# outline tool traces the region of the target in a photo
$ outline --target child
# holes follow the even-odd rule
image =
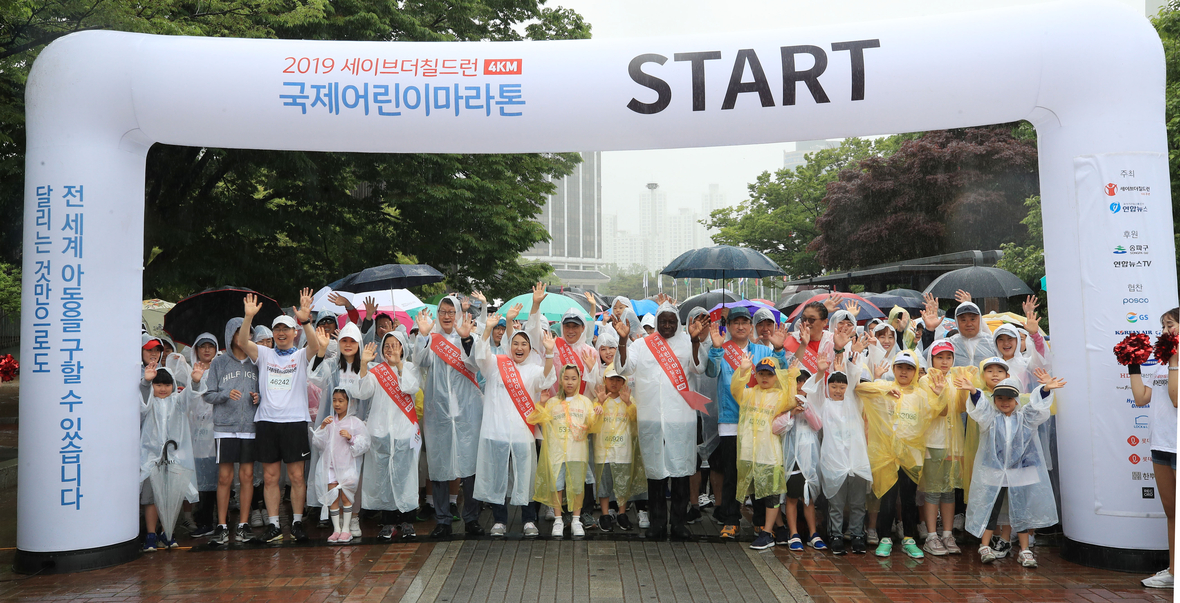
[[[820,456],[820,442],[811,421],[815,419],[814,410],[807,407],[806,396],[798,393],[794,397],[796,404],[787,416],[776,420],[776,433],[783,433],[784,468],[791,467],[787,475],[784,512],[787,526],[776,529],[776,543],[787,544],[790,550],[800,553],[804,548],[798,530],[798,501],[804,499],[803,513],[810,536],[807,544],[817,550],[825,550],[827,546],[818,533],[815,512],[815,502],[821,490],[819,474]],[[797,393],[812,375],[801,368],[795,379]],[[819,367],[821,360],[830,362],[830,356],[822,353],[816,357],[817,374],[822,373]],[[849,313],[839,310],[834,316]]]
[[[840,556],[846,553],[839,531],[843,522],[843,510],[846,504],[849,508],[848,524],[851,535],[851,551],[862,555],[867,551],[864,527],[867,494],[872,481],[872,471],[868,455],[863,419],[863,405],[848,384],[859,384],[861,369],[854,354],[845,362],[844,355],[836,355],[834,370],[824,382],[823,377],[829,367],[827,359],[818,360],[819,372],[802,387],[807,395],[807,403],[822,418],[824,437],[821,449],[821,471],[823,490],[828,493],[829,532],[832,538],[831,551]]]
[[[741,363],[731,381],[730,390],[739,407],[737,438],[737,498],[740,502],[752,491],[754,499],[765,509],[761,515],[755,515],[754,521],[763,521],[763,529],[749,548],[762,550],[775,546],[774,528],[779,511],[780,496],[788,492],[784,463],[784,442],[771,431],[774,418],[796,407],[795,384],[798,367],[778,372],[778,362],[772,357],[762,358],[755,367],[750,352],[743,352]],[[755,372],[756,386],[749,386],[751,369]]]
[[[646,492],[646,474],[638,447],[636,427],[636,409],[625,380],[610,364],[604,375],[604,385],[599,386],[597,392],[597,402],[602,409],[601,426],[594,438],[595,478],[601,512],[599,527],[604,532],[612,531],[615,520],[624,531],[632,530],[632,524],[626,515],[627,503],[632,496]],[[617,512],[608,508],[612,492],[616,498]]]
[[[328,538],[326,542],[343,544],[352,541],[353,535],[349,529],[352,513],[351,509],[359,479],[362,457],[369,447],[369,436],[365,424],[353,414],[355,410],[352,399],[343,387],[337,387],[332,393],[332,414],[324,419],[314,433],[312,443],[320,453],[319,461],[315,468],[316,499],[323,505],[320,517],[330,514],[334,531]],[[365,351],[367,356],[375,356],[375,344],[369,344]]]
[[[873,492],[880,502],[876,528],[880,538],[875,554],[880,557],[889,557],[892,549],[891,527],[895,516],[896,502],[900,492],[903,529],[902,549],[911,558],[922,559],[925,555],[915,542],[918,514],[916,502],[917,485],[925,454],[925,434],[931,421],[942,412],[938,398],[932,398],[926,389],[917,387],[918,358],[912,350],[902,350],[895,355],[892,366],[894,382],[880,380],[890,367],[882,362],[874,371],[875,381],[856,385],[855,392],[865,403],[865,413],[868,420],[867,450],[873,470]],[[947,384],[944,377],[936,374],[932,379],[932,392],[938,397]]]
[[[596,427],[603,408],[578,392],[582,382],[582,375],[575,364],[566,364],[561,371],[558,384],[560,388],[557,397],[551,397],[547,390],[540,393],[540,407],[536,410],[543,413],[534,423],[544,425],[542,446],[538,459],[533,499],[559,511],[562,507],[562,494],[569,498],[569,508],[573,515],[571,522],[571,536],[581,538],[586,534],[578,511],[582,508],[588,460],[587,435]],[[564,536],[564,519],[559,515],[554,521],[551,535],[556,539]]]
[[[999,558],[988,544],[995,529],[1005,497],[1009,499],[1008,514],[1012,529],[1018,533],[1021,549],[1019,559],[1023,567],[1036,567],[1036,560],[1029,547],[1028,529],[1051,526],[1058,521],[1055,503],[1037,433],[1037,426],[1048,419],[1053,396],[1052,391],[1067,385],[1064,380],[1052,377],[1042,369],[1037,369],[1034,374],[1041,385],[1032,392],[1028,404],[1019,405],[1021,382],[1011,378],[1003,380],[992,391],[990,399],[967,378],[961,377],[956,380],[956,388],[968,392],[967,412],[978,423],[980,430],[980,446],[975,459],[972,495],[967,508],[966,525],[969,532],[981,538],[980,554],[982,563],[990,563]]]
[[[172,372],[152,361],[144,369],[143,380],[150,384],[150,392],[141,401],[140,502],[143,506],[147,531],[143,552],[154,552],[157,548],[157,525],[160,519],[175,526],[176,517],[160,518],[155,503],[152,480],[152,473],[165,455],[184,469],[188,477],[187,483],[181,485],[186,502],[195,503],[199,500],[189,418],[189,405],[200,394],[193,387],[177,393]],[[173,527],[165,531],[159,544],[160,548],[177,548]],[[208,366],[198,362],[192,369],[192,374],[198,381]]]
[[[924,551],[936,556],[962,553],[952,535],[951,523],[955,512],[955,489],[963,487],[962,469],[964,450],[964,429],[961,415],[965,410],[966,394],[954,388],[944,387],[939,395],[932,392],[935,375],[950,381],[960,378],[974,380],[979,371],[974,367],[953,367],[955,352],[954,344],[947,340],[937,340],[930,347],[930,371],[919,382],[932,398],[938,398],[938,406],[943,408],[942,413],[931,421],[925,435],[926,451],[917,489],[924,495],[923,507],[924,521],[927,534],[923,547]],[[941,511],[942,528],[941,535],[936,529],[936,518]]]

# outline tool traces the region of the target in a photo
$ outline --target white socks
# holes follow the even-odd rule
[[[449,495],[449,502],[452,504],[457,504],[457,500],[458,496],[457,494],[455,495]]]
[[[351,509],[343,510],[341,523],[342,527],[340,531],[343,532],[349,532],[350,530],[352,513]]]
[[[334,528],[334,532],[341,533],[341,518],[339,510],[332,509],[334,510],[330,510],[330,516],[332,524]]]
[[[952,536],[952,532],[944,530],[942,533],[942,538],[944,539],[949,538]]]
[[[268,522],[276,527],[280,525],[278,516],[268,516]]]

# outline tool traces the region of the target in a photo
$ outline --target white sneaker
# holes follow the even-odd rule
[[[360,524],[359,517],[354,515],[351,519],[350,524],[350,532],[352,537],[356,538],[360,538],[362,535]]]
[[[866,543],[870,545],[875,545],[879,544],[879,537],[875,529],[866,529]]]
[[[1033,568],[1037,567],[1037,562],[1031,550],[1025,549],[1019,553],[1018,558],[1019,561],[1022,566],[1028,568]]]
[[[502,523],[495,523],[490,530],[489,535],[495,537],[502,537],[506,535],[506,525]]]
[[[523,530],[523,534],[525,538],[535,538],[539,536],[539,530],[536,525],[532,522],[524,523]]]
[[[249,520],[249,525],[254,528],[259,528],[263,527],[265,523],[264,518],[262,513],[260,509],[255,509],[250,513]]]
[[[555,513],[553,508],[546,505],[545,520],[552,521],[555,519]]]
[[[560,539],[564,537],[564,522],[562,518],[555,518],[553,523],[551,535],[553,538]]]
[[[700,494],[698,497],[698,507],[706,507],[709,503],[709,494]]]
[[[573,538],[581,538],[585,536],[585,531],[582,522],[580,518],[575,516],[572,520],[571,525],[571,534]]]
[[[1170,573],[1168,569],[1164,569],[1152,576],[1144,579],[1140,582],[1146,587],[1151,588],[1173,588],[1174,584],[1174,576]]]
[[[918,540],[925,541],[929,532],[924,521],[920,521],[917,525],[918,536],[919,536]]]
[[[638,527],[641,529],[646,529],[650,527],[650,522],[649,515],[647,511],[638,511]]]

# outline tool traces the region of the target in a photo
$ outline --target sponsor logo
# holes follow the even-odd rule
[[[1143,293],[1143,285],[1140,283],[1132,283],[1128,285],[1128,293]]]
[[[1134,429],[1150,429],[1149,415],[1137,415],[1134,420]],[[1134,402],[1133,399],[1128,400],[1133,406]]]
[[[1132,435],[1127,440],[1128,444],[1132,446],[1136,446],[1140,444],[1140,441],[1136,436]]]
[[[1142,487],[1142,499],[1155,499],[1155,491],[1154,487]]]
[[[1128,458],[1130,463],[1134,465],[1139,463],[1143,460],[1139,455],[1135,454],[1131,454]]]
[[[1152,262],[1151,260],[1116,260],[1111,263],[1114,268],[1146,268],[1151,266]]]
[[[1123,298],[1123,305],[1134,304],[1150,304],[1149,298],[1144,297],[1142,298]]]
[[[1136,323],[1140,321],[1147,321],[1149,318],[1147,314],[1139,314],[1134,312],[1130,312],[1126,314],[1126,318],[1127,322],[1132,324]]]
[[[1125,247],[1121,245],[1115,247],[1113,253],[1116,255],[1123,255],[1127,254],[1127,251]]]
[[[1108,196],[1113,196],[1117,193],[1118,187],[1115,183],[1108,183],[1104,188],[1104,193]]]
[[[1154,472],[1148,472],[1132,471],[1131,474],[1131,479],[1134,481],[1154,481]]]
[[[1109,207],[1112,214],[1120,212],[1121,208],[1121,204],[1117,202],[1112,202]]]
[[[522,75],[522,59],[484,59],[484,75]]]

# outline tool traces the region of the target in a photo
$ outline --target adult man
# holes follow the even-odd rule
[[[472,357],[474,321],[460,313],[461,301],[453,295],[442,298],[437,309],[437,323],[423,310],[416,318],[421,336],[416,340],[413,359],[426,373],[423,390],[424,398],[423,435],[437,524],[430,536],[434,538],[449,538],[452,533],[453,516],[450,511],[450,482],[459,479],[464,498],[462,515],[467,535],[481,535],[485,532],[478,524],[479,504],[473,494],[483,402],[476,375],[479,370]]]
[[[280,495],[279,480],[280,461],[287,463],[287,474],[291,489],[290,500],[292,510],[291,537],[297,541],[307,541],[302,519],[306,495],[304,464],[310,453],[308,430],[307,372],[310,360],[317,355],[319,344],[311,321],[312,291],[305,287],[300,293],[300,309],[292,308],[295,318],[281,314],[273,320],[271,327],[274,337],[274,349],[259,346],[251,341],[250,334],[253,318],[262,307],[254,293],[248,293],[244,299],[244,319],[236,335],[237,344],[258,367],[260,391],[258,409],[255,416],[255,459],[262,463],[264,472],[264,497],[268,515],[263,541],[272,542],[283,538],[279,522]],[[297,326],[302,326],[306,343],[305,349],[295,349]]]
[[[767,308],[759,308],[754,314],[752,320],[757,336],[757,343],[766,346],[771,346],[770,339],[777,325],[773,312]]]
[[[982,325],[980,308],[972,302],[970,293],[959,289],[954,296],[959,303],[955,310],[955,317],[958,333],[948,338],[955,346],[955,355],[954,366],[978,366],[984,359],[998,355],[990,331]],[[926,306],[922,313],[923,323],[921,350],[925,350],[932,344],[936,336],[935,331],[942,321],[937,313],[938,299],[928,292],[925,296]]]
[[[730,385],[734,374],[740,365],[743,353],[749,353],[755,364],[765,357],[774,356],[781,367],[786,364],[783,346],[788,334],[784,326],[776,327],[769,338],[774,348],[751,342],[752,324],[749,310],[744,307],[735,307],[729,311],[727,326],[728,340],[721,334],[718,322],[713,325],[710,333],[713,346],[708,351],[707,375],[717,376],[718,422],[718,445],[709,459],[710,471],[722,473],[722,489],[718,496],[713,518],[723,526],[720,534],[723,538],[736,539],[740,523],[740,503],[736,500],[737,468],[737,426],[739,415],[739,407],[731,392]],[[797,347],[799,356],[808,349],[805,344]]]
[[[689,503],[690,476],[697,472],[696,432],[697,408],[702,408],[706,399],[689,389],[687,374],[704,372],[708,357],[700,341],[706,331],[707,317],[690,322],[688,336],[681,332],[678,311],[666,300],[656,312],[656,331],[640,340],[629,343],[629,325],[623,320],[616,324],[620,340],[616,365],[617,372],[623,376],[634,376],[638,437],[648,479],[650,526],[647,533],[648,538],[661,539],[666,536],[669,519],[668,503],[663,494],[671,482],[671,536],[677,539],[692,538],[686,524]]]
[[[253,498],[255,424],[254,419],[259,400],[257,367],[237,341],[238,331],[243,323],[243,318],[234,318],[226,323],[225,337],[230,351],[215,358],[204,376],[208,389],[203,395],[204,401],[213,406],[213,426],[218,467],[217,496],[217,525],[211,539],[211,544],[226,544],[230,538],[227,520],[230,492],[232,487],[234,464],[239,462],[240,500],[240,515],[235,532],[236,540],[243,542],[254,538],[249,526],[250,502]]]

